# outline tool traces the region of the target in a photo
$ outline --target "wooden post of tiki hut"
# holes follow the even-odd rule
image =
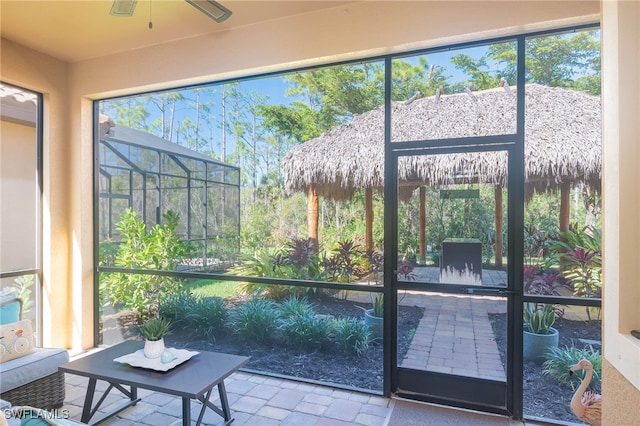
[[[317,248],[318,246],[318,198],[316,186],[312,183],[308,188],[308,200],[307,198],[308,206],[308,222],[309,238],[312,242],[313,246]]]
[[[559,229],[561,233],[565,232],[569,230],[570,206],[570,191],[571,185],[568,179],[565,179],[562,183],[560,187],[560,206],[559,225]]]
[[[495,246],[495,265],[497,268],[501,268],[503,264],[502,260],[503,242],[503,215],[502,202],[503,204],[502,195],[502,186],[498,184],[494,187],[495,199],[495,229],[496,233]]]
[[[370,186],[365,189],[365,219],[366,229],[365,244],[367,250],[372,250],[374,246],[373,239],[373,230],[372,232],[374,215],[373,212],[373,190]]]
[[[426,204],[425,200],[426,194],[426,190],[424,186],[420,186],[419,191],[419,245],[419,262],[422,266],[426,264]]]

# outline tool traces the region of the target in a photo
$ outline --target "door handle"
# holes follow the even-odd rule
[[[468,287],[463,290],[463,293],[470,294],[470,295],[474,294],[483,295],[513,295],[516,293],[510,290],[496,289],[491,288],[489,289],[473,287]]]

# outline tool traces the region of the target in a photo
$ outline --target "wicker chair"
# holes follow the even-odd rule
[[[58,366],[69,361],[68,352],[62,349],[36,348],[33,353],[14,359],[0,363],[0,398],[9,402],[14,406],[30,406],[49,410],[62,407],[65,396],[65,381],[64,374],[58,371]],[[6,311],[11,311],[14,316],[18,302],[18,318],[22,317],[21,300],[13,294],[0,296],[0,318],[4,323],[15,322],[15,315],[12,322]]]
[[[10,402],[13,406],[30,406],[50,410],[62,407],[65,396],[65,378],[63,373],[57,372],[30,382],[11,390],[1,393],[0,397],[5,400]]]

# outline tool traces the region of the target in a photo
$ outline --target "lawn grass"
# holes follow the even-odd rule
[[[187,288],[191,290],[192,294],[201,297],[217,297],[224,298],[238,295],[241,291],[242,284],[237,282],[232,281],[210,280],[201,279],[193,282],[187,285]]]

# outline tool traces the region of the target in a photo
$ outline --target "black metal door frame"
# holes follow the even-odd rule
[[[522,323],[522,303],[522,276],[524,221],[524,90],[517,90],[516,134],[423,141],[391,142],[391,128],[392,58],[386,57],[385,62],[385,153],[384,200],[385,258],[384,267],[385,321],[384,370],[384,394],[388,396],[393,393],[414,399],[509,415],[516,419],[521,419],[523,414],[522,389],[522,333],[517,333]],[[510,343],[507,351],[506,382],[463,377],[439,373],[398,368],[397,349],[397,316],[398,290],[412,287],[405,282],[400,288],[397,280],[398,182],[398,157],[409,155],[453,153],[458,152],[480,152],[489,150],[504,150],[508,152],[508,204],[507,211],[508,263],[507,267],[508,285],[501,295],[507,300],[507,339]],[[525,35],[511,38],[517,42],[517,62],[518,72],[517,87],[522,88],[525,82]],[[442,290],[447,291],[447,286],[441,286]]]
[[[384,281],[390,285],[384,290],[389,291],[391,316],[390,326],[391,358],[391,393],[401,396],[430,402],[515,416],[514,401],[513,395],[520,384],[522,364],[517,348],[521,347],[521,333],[515,333],[522,320],[522,310],[515,307],[522,305],[514,278],[516,269],[522,270],[522,263],[511,259],[523,259],[516,256],[517,245],[522,246],[522,238],[517,242],[514,234],[518,231],[507,228],[508,242],[507,287],[479,287],[433,283],[398,281],[396,272],[398,255],[397,244],[397,211],[398,203],[396,198],[392,198],[395,209],[388,218],[395,223],[394,238],[395,249],[385,260],[385,268],[389,262],[393,268],[388,280]],[[507,352],[506,381],[483,379],[399,367],[397,355],[397,314],[398,292],[404,290],[435,292],[451,294],[487,295],[504,298],[507,308],[507,340],[509,344]],[[516,143],[482,146],[459,148],[452,148],[397,150],[391,153],[392,173],[397,176],[397,164],[400,157],[411,155],[425,155],[458,152],[507,151],[510,165],[517,155]],[[515,222],[512,211],[519,198],[508,195],[507,221],[511,226]],[[509,179],[508,190],[517,185],[517,179]]]

